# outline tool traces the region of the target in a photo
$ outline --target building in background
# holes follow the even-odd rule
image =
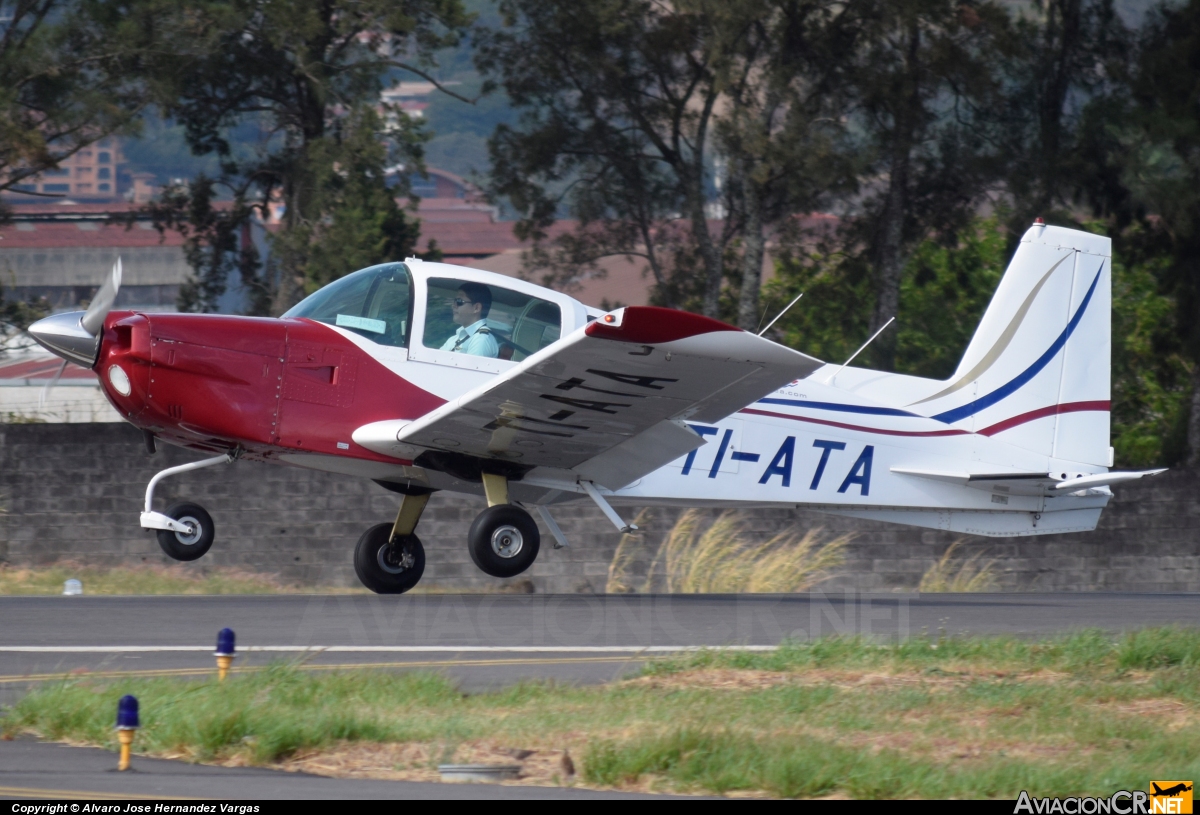
[[[48,170],[17,185],[5,196],[8,203],[28,201],[29,197],[20,193],[34,193],[82,202],[109,202],[128,201],[140,204],[150,200],[155,190],[155,175],[147,173],[130,172],[122,149],[121,139],[117,137],[106,137],[64,159],[56,169]]]
[[[123,267],[123,285],[119,295],[117,308],[157,311],[174,311],[179,288],[191,272],[183,254],[183,237],[171,230],[160,234],[149,219],[137,220],[129,226],[113,222],[112,217],[127,214],[136,207],[128,203],[79,203],[75,201],[14,206],[10,221],[0,227],[0,283],[6,298],[26,300],[46,299],[54,311],[71,310],[90,300],[105,274],[120,256]]]

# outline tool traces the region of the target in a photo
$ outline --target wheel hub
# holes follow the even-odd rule
[[[174,519],[188,528],[188,532],[175,532],[175,536],[178,541],[185,545],[194,545],[199,541],[202,535],[202,528],[198,520],[190,516]]]
[[[415,562],[415,558],[412,552],[407,547],[395,544],[381,546],[377,553],[377,560],[381,569],[390,574],[399,574],[412,567]]]
[[[521,552],[524,544],[522,533],[514,526],[506,524],[498,527],[491,536],[491,546],[495,554],[502,558],[513,558]]]

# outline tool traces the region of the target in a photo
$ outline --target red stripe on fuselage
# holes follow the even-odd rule
[[[939,437],[970,434],[970,431],[957,428],[932,431],[906,431],[876,428],[750,408],[744,408],[740,413],[780,418],[876,434],[909,437]],[[1064,413],[1096,411],[1106,412],[1110,410],[1110,402],[1098,400],[1067,403],[1047,407],[1025,413],[1000,422],[978,431],[980,435],[991,436],[1034,420]]]
[[[874,428],[826,420],[749,408],[744,408],[741,413],[786,419],[857,431],[887,435],[909,437],[939,437],[961,435],[968,435],[968,431],[955,428],[943,430],[925,431],[906,431]]]
[[[1087,412],[1091,411],[1108,412],[1111,405],[1110,401],[1104,400],[1065,403],[1046,407],[1015,416],[992,425],[976,432],[982,435],[991,436],[1005,431],[1028,422],[1054,415],[1075,412]]]

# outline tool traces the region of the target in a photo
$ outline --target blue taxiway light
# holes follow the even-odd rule
[[[235,656],[235,632],[229,628],[224,628],[217,634],[216,656]]]
[[[121,730],[132,730],[140,727],[139,716],[139,709],[138,700],[133,695],[126,695],[119,700],[117,711],[116,729]]]

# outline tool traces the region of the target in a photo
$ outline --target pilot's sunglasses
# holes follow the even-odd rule
[[[461,298],[456,298],[452,301],[456,307],[461,307],[468,303],[473,303],[473,301],[465,300]]]

